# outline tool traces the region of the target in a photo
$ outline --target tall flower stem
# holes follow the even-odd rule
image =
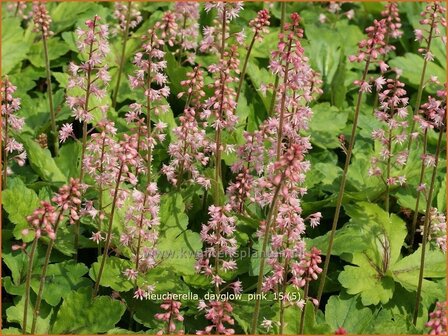
[[[425,78],[428,61],[426,57],[424,57],[423,69],[422,70],[417,96],[413,113],[415,115],[420,107],[424,85]],[[431,23],[426,50],[429,52],[431,46],[433,35],[435,20],[435,15],[432,16]],[[411,125],[409,135],[408,146],[407,150],[410,151],[413,139],[412,134],[415,128],[415,119],[411,119]],[[434,6],[434,14],[437,10],[437,3]]]
[[[268,116],[272,116],[274,110],[276,98],[276,93],[278,88],[279,82],[279,78],[278,73],[275,78],[273,92],[273,94],[270,107],[268,112]],[[281,14],[280,31],[281,35],[284,31],[284,26],[286,14],[286,2],[281,2]]]
[[[222,176],[221,171],[221,128],[222,127],[218,126],[215,136],[215,142],[216,146],[215,153],[215,179],[214,202],[215,205],[219,205],[219,182]],[[221,60],[223,60],[225,51],[226,29],[227,15],[226,10],[226,6],[224,4],[223,9],[222,17],[223,15],[222,30],[221,57]],[[223,79],[223,75],[221,72],[221,99],[218,118],[222,118],[222,112],[223,108],[224,100],[225,76]]]
[[[118,194],[120,184],[124,166],[124,162],[122,162],[119,169],[113,198],[111,212],[109,218],[108,229],[105,246],[98,274],[96,280],[93,293],[93,297],[97,296],[102,275],[110,246],[112,232],[113,222]]]
[[[300,324],[299,327],[299,334],[303,334],[304,325],[304,321],[306,305],[308,296],[309,288],[309,282],[307,281],[305,285],[304,292],[304,297],[305,303],[301,312]]]
[[[45,257],[44,265],[43,265],[41,274],[40,279],[39,287],[36,301],[33,314],[33,318],[31,330],[31,335],[35,334],[37,323],[37,319],[39,315],[45,281],[47,270],[50,260],[52,250],[54,246],[55,240],[50,239],[47,249]],[[54,231],[56,235],[63,213],[63,208],[61,208],[54,226]]]
[[[80,172],[80,182],[82,185],[84,178],[84,167],[83,163],[84,161],[87,141],[88,127],[88,123],[84,119],[82,126],[82,147],[81,151]],[[92,73],[92,68],[89,63],[87,74],[87,80],[84,111],[89,111],[89,101],[92,81],[91,77]],[[78,255],[79,240],[80,230],[80,223],[78,220],[75,224],[75,235],[74,239],[75,261],[77,261]],[[91,59],[93,52],[93,40],[90,44],[89,49],[88,59]],[[92,32],[95,32],[96,22],[97,18],[96,15],[93,21]]]
[[[51,81],[51,72],[48,52],[47,37],[42,29],[42,37],[44,53],[46,73],[47,87],[48,100],[49,104],[51,124],[51,136],[53,141],[52,146],[54,155],[57,156],[59,151],[58,135],[57,131],[56,122],[56,115],[53,102],[53,97]]]
[[[255,42],[258,35],[258,34],[259,33],[255,32],[253,37],[248,48],[245,59],[244,61],[242,70],[240,74],[240,79],[239,84],[237,90],[235,101],[238,103],[243,83],[247,68],[248,61]]]
[[[125,60],[125,55],[126,47],[129,36],[129,30],[130,26],[131,14],[132,1],[128,1],[127,15],[125,28],[123,32],[122,47],[118,71],[118,75],[112,99],[112,107],[115,108],[119,89]]]
[[[290,39],[289,42],[287,51],[286,56],[286,62],[285,69],[283,86],[284,86],[282,94],[281,106],[280,110],[279,123],[278,131],[277,148],[276,156],[277,162],[280,158],[281,154],[281,148],[283,137],[284,114],[285,110],[287,91],[287,86],[289,71],[289,63],[288,61],[290,57],[292,46],[292,39]],[[292,27],[293,31],[292,34],[294,31],[294,26],[293,29]]]
[[[8,164],[8,152],[6,146],[9,141],[8,130],[8,114],[5,114],[5,137],[3,149],[3,169],[2,174],[3,172],[2,186],[2,190],[6,189],[7,183],[7,178],[8,168],[7,170]],[[4,95],[3,99],[6,105],[7,103],[7,81],[5,81]]]
[[[347,153],[342,177],[339,191],[336,206],[335,214],[333,219],[332,228],[330,234],[328,246],[326,254],[324,266],[319,285],[317,297],[318,303],[319,306],[322,296],[323,292],[331,256],[335,234],[339,218],[346,183],[348,170],[350,162],[355,141],[357,127],[360,109],[363,93],[361,90],[358,95],[357,103],[356,104],[349,146]],[[370,64],[371,56],[369,55],[366,62],[362,77],[361,82],[364,82],[367,76],[368,68]]]
[[[421,196],[421,192],[420,188],[418,188],[417,191],[417,195],[416,204],[414,210],[413,218],[411,226],[410,237],[409,249],[412,250],[412,247],[414,243],[417,221],[419,212],[419,208]],[[426,166],[424,160],[422,160],[419,180],[418,185],[418,187],[422,185],[424,179],[426,168]],[[423,141],[423,151],[422,155],[425,156],[427,152],[427,133],[428,133],[427,129],[424,130]]]
[[[430,214],[435,183],[436,178],[440,152],[443,135],[443,130],[441,129],[439,134],[436,151],[435,157],[435,161],[432,173],[429,191],[427,200],[425,216],[423,231],[423,237],[421,249],[421,256],[419,272],[418,287],[417,285],[416,300],[414,310],[413,318],[413,322],[415,325],[417,320],[421,298],[421,294],[423,282],[423,276],[425,264],[426,251],[426,247],[429,235],[430,223]]]
[[[25,297],[24,310],[23,317],[22,330],[22,334],[26,334],[27,320],[28,314],[28,310],[30,295],[30,285],[32,272],[33,268],[35,252],[37,247],[37,243],[38,239],[36,238],[35,238],[32,244],[31,249],[29,256],[29,263],[26,277],[25,290]]]
[[[259,295],[261,292],[262,285],[266,258],[266,252],[269,239],[269,235],[272,224],[274,220],[274,215],[276,211],[279,194],[282,185],[281,181],[277,187],[276,187],[269,211],[266,224],[263,241],[261,253],[260,258],[260,265],[257,284],[256,296],[254,312],[251,327],[251,334],[256,334],[257,327],[260,310],[261,301]]]

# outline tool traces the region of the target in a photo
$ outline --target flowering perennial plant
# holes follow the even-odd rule
[[[176,2],[95,2],[36,2],[31,5],[18,1],[4,5],[2,20],[2,78],[0,89],[2,112],[2,286],[4,334],[135,333],[166,334],[378,334],[393,331],[404,334],[446,334],[446,264],[445,140],[446,136],[445,9],[441,2],[375,5],[348,3]]]

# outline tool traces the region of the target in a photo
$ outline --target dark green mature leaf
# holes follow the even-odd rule
[[[76,263],[73,261],[61,262],[63,263],[51,264],[48,266],[44,289],[41,297],[49,304],[52,306],[58,305],[62,298],[67,297],[73,290],[90,285],[92,283],[86,278],[82,276],[88,272],[88,268],[82,263]],[[37,295],[39,289],[40,279],[38,276],[32,278],[31,286]],[[38,272],[39,276],[41,272],[39,268]]]
[[[363,334],[373,319],[372,311],[368,308],[362,306],[359,300],[359,296],[355,296],[348,298],[339,296],[331,296],[325,307],[325,319],[334,331],[341,327],[343,327],[349,334]]]
[[[232,303],[233,305],[233,310],[232,315],[235,319],[238,324],[246,334],[250,332],[250,326],[253,316],[253,306],[254,308],[253,299],[249,294],[242,294],[241,299],[238,300]],[[260,317],[270,320],[274,318],[275,314],[275,311],[272,306],[274,301],[268,300],[261,300],[260,309]],[[261,327],[258,327],[258,331],[263,333],[267,331]],[[272,297],[269,298],[272,299]]]
[[[70,293],[63,302],[57,314],[57,317],[52,329],[52,333],[62,334],[66,333],[83,334],[92,334],[103,333],[113,328],[120,319],[126,309],[123,303],[106,296],[100,296],[92,298],[92,288],[83,288],[75,292]]]
[[[32,212],[39,206],[39,199],[36,193],[32,190],[26,187],[22,180],[19,178],[12,178],[8,180],[8,188],[3,191],[2,196],[2,203],[4,208],[8,214],[8,218],[15,226],[13,231],[15,239],[22,239],[22,230],[28,227],[28,223],[25,218],[33,213]],[[26,238],[31,238],[31,235]]]

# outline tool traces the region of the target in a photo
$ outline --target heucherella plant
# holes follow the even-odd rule
[[[175,17],[178,27],[178,29],[175,43],[181,48],[176,51],[178,54],[179,64],[182,64],[183,59],[190,64],[194,64],[195,55],[198,45],[199,27],[198,20],[200,15],[199,8],[199,3],[195,2],[176,2],[174,6],[174,11]]]
[[[53,101],[53,96],[51,78],[51,72],[50,68],[48,44],[48,40],[54,33],[50,30],[51,18],[46,7],[44,3],[35,2],[33,5],[33,13],[34,31],[40,34],[42,40],[45,62],[46,73],[47,79],[47,91],[50,114],[51,130],[52,147],[55,156],[57,156],[59,148],[57,133],[56,118],[56,114],[55,107]]]
[[[127,4],[120,2],[115,2],[115,9],[114,14],[119,24],[116,30],[117,34],[122,34],[122,47],[120,57],[118,61],[117,77],[113,94],[112,99],[112,107],[116,107],[118,93],[120,86],[123,69],[125,62],[125,55],[127,43],[129,39],[131,29],[135,29],[139,24],[142,20],[141,12],[137,8],[138,4],[128,1]]]
[[[331,256],[334,240],[334,236],[339,219],[343,197],[347,180],[347,176],[356,136],[362,98],[364,94],[372,92],[372,85],[367,77],[370,64],[378,62],[381,72],[387,71],[388,67],[386,63],[379,58],[392,50],[394,50],[394,46],[388,44],[385,40],[387,29],[387,22],[385,18],[381,20],[374,20],[373,25],[366,28],[368,38],[361,41],[358,45],[358,55],[351,55],[348,59],[352,62],[364,63],[365,64],[361,79],[353,81],[359,91],[355,107],[353,122],[349,145],[346,151],[346,156],[343,173],[340,185],[336,207],[325,260],[322,276],[320,281],[317,299],[320,302],[323,292]]]
[[[7,178],[12,172],[9,166],[8,161],[12,159],[20,166],[23,166],[27,157],[26,151],[24,149],[23,145],[14,138],[14,133],[22,130],[24,123],[24,118],[17,116],[17,112],[21,109],[21,99],[13,96],[17,88],[17,87],[12,84],[7,77],[2,78],[1,92],[2,102],[1,106],[2,126],[1,141],[2,139],[2,190],[6,188],[7,184]],[[14,156],[10,156],[13,152]]]
[[[316,334],[446,334],[446,173],[446,144],[445,7],[441,2],[368,4],[353,2],[207,2],[143,2],[126,0],[111,4],[106,2],[12,2],[3,4],[2,29],[1,133],[2,173],[2,334]]]
[[[408,101],[404,87],[404,83],[400,82],[397,75],[395,79],[385,79],[381,76],[375,80],[376,89],[379,93],[379,106],[375,112],[376,118],[384,124],[384,128],[375,130],[371,133],[374,140],[379,141],[380,145],[379,155],[372,157],[371,161],[372,165],[369,171],[369,175],[379,177],[385,185],[386,189],[385,202],[385,208],[388,213],[390,209],[390,188],[397,185],[402,186],[406,183],[406,176],[398,174],[406,164],[408,155],[405,145],[408,125],[407,119],[408,115],[407,109]]]
[[[446,45],[446,36],[442,35],[441,26],[445,31],[446,27],[446,21],[445,16],[446,8],[437,1],[435,1],[431,4],[426,5],[425,10],[420,13],[421,19],[419,22],[423,27],[420,29],[415,29],[414,32],[416,41],[423,44],[418,51],[421,53],[424,59],[417,96],[414,109],[414,115],[416,114],[420,106],[424,88],[426,84],[426,70],[429,62],[435,61],[431,50],[434,39],[441,38]],[[408,150],[410,151],[414,137],[415,122],[412,120],[409,132]]]

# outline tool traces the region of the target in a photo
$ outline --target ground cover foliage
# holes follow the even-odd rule
[[[4,334],[179,334],[446,334],[446,27],[444,3],[224,2],[48,2],[2,2],[2,317]]]

